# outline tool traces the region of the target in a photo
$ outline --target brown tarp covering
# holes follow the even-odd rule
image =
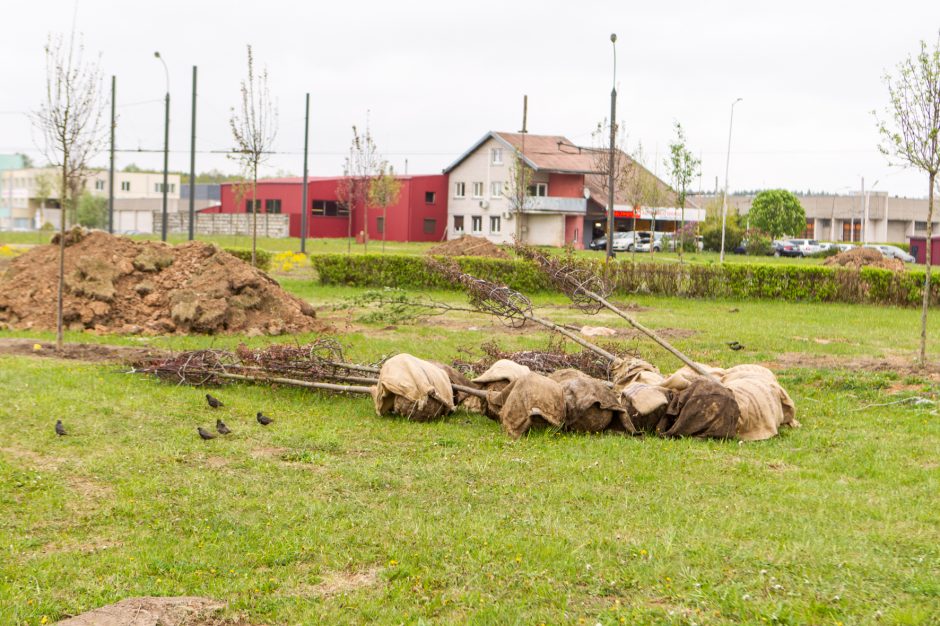
[[[500,391],[490,391],[487,403],[492,411],[498,411],[499,420],[505,432],[514,438],[518,438],[524,434],[533,426],[546,424],[560,428],[564,426],[566,413],[564,390],[560,384],[541,374],[529,372],[510,383]]]
[[[377,384],[372,389],[376,412],[380,415],[397,414],[415,421],[429,421],[454,410],[453,391],[447,374],[438,366],[408,354],[399,354],[388,359],[381,367]]]
[[[795,418],[795,406],[789,395],[779,384],[773,372],[762,366],[749,364],[732,367],[725,372],[722,381],[733,393],[741,412],[737,432],[738,438],[745,441],[763,440],[776,436],[781,426],[800,427],[799,422]]]
[[[636,431],[626,411],[619,403],[618,393],[604,382],[575,369],[561,369],[550,374],[549,378],[559,383],[563,387],[566,411],[565,429],[580,432],[598,432],[611,429],[635,435]]]
[[[499,391],[510,383],[527,374],[531,371],[527,366],[519,364],[508,359],[500,359],[483,373],[475,378],[473,382],[477,385],[490,391]]]

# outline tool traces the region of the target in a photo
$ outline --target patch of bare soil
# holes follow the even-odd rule
[[[247,626],[247,622],[223,620],[216,615],[226,605],[213,599],[198,597],[139,597],[130,598],[57,622],[58,626],[203,626],[242,625]]]
[[[77,360],[96,363],[137,363],[165,355],[165,351],[149,348],[142,348],[104,344],[64,343],[62,352],[56,351],[54,343],[15,338],[0,338],[0,355],[33,356]]]
[[[905,265],[901,260],[885,257],[880,251],[870,248],[856,247],[828,258],[824,261],[824,265],[831,266],[838,266],[858,270],[864,267],[872,267],[892,270],[897,271],[905,271]]]
[[[315,312],[310,304],[286,292],[269,276],[212,244],[195,241],[173,246],[158,242],[139,242],[98,231],[75,229],[66,235],[64,319],[69,329],[124,334],[204,334],[243,333],[251,335],[291,333],[324,330],[324,324],[315,319]],[[14,259],[0,280],[0,327],[55,329],[59,246],[54,243],[37,246]]]
[[[484,238],[465,235],[459,238],[444,242],[428,250],[427,254],[438,256],[472,256],[498,258],[506,259],[510,258],[509,254],[495,244]]]
[[[923,368],[918,367],[910,357],[889,356],[881,358],[865,357],[842,357],[831,355],[812,355],[796,352],[787,352],[779,355],[776,360],[762,364],[771,369],[807,368],[820,369],[845,369],[862,370],[874,372],[893,372],[903,376],[908,375],[918,376],[935,381],[940,381],[940,363],[929,363]]]
[[[371,568],[371,569],[352,572],[343,571],[326,573],[321,582],[314,585],[306,585],[299,589],[297,595],[327,597],[349,593],[362,588],[376,586],[379,582],[379,568]]]

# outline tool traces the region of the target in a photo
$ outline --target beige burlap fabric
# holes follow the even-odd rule
[[[451,412],[454,408],[453,394],[449,378],[441,368],[429,362],[407,354],[399,354],[387,360],[381,367],[377,385],[371,388],[376,412],[380,415],[397,414],[416,421],[426,421]]]
[[[514,438],[522,437],[532,426],[548,425],[560,428],[564,426],[566,413],[564,390],[560,384],[541,374],[530,372],[510,383],[500,391],[490,391],[487,403],[492,411],[498,411],[499,420],[505,432]]]

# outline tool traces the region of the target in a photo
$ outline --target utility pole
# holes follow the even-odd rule
[[[305,253],[305,248],[308,226],[308,221],[307,219],[309,211],[308,204],[308,146],[309,124],[309,110],[310,100],[308,91],[305,97],[305,111],[304,144],[303,177],[301,217],[300,249],[301,253]]]
[[[609,157],[608,162],[608,184],[607,247],[606,258],[608,262],[614,257],[613,247],[615,227],[615,198],[614,179],[616,131],[616,100],[617,96],[616,85],[616,47],[617,35],[613,32],[610,36],[613,54],[613,66],[611,100],[610,129]]]
[[[196,113],[197,91],[197,68],[194,64],[192,76],[192,108],[190,164],[189,207],[189,217],[188,240],[193,241],[195,233],[195,204],[196,182],[195,156],[196,152]]]
[[[723,263],[725,254],[725,237],[726,227],[727,205],[727,198],[729,190],[729,176],[730,156],[733,121],[734,106],[743,99],[738,97],[732,104],[729,125],[729,132],[728,147],[726,159],[726,169],[725,186],[722,205],[722,225],[721,234],[720,257],[720,263]]]
[[[527,190],[523,188],[526,182],[525,169],[525,140],[527,133],[527,95],[524,95],[523,110],[522,129],[519,131],[522,136],[522,143],[521,156],[519,160],[517,174],[517,183],[518,187],[517,194],[517,198],[522,199],[521,205],[516,207],[516,211],[515,240],[522,243],[522,229],[523,211]]]
[[[862,206],[861,210],[860,227],[861,230],[860,234],[862,243],[864,244],[868,243],[867,238],[867,228],[868,206],[868,199],[865,193],[865,188],[864,177],[861,177],[861,198]]]
[[[164,156],[162,197],[162,216],[161,239],[163,242],[167,242],[168,224],[168,164],[169,122],[170,100],[168,66],[158,50],[153,54],[164,66],[166,78],[165,109]]]
[[[114,187],[115,165],[115,142],[116,120],[116,76],[112,74],[111,89],[111,110],[110,143],[109,178],[108,203],[108,232],[114,234]]]

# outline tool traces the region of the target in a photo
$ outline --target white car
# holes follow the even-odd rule
[[[906,263],[912,263],[916,260],[913,256],[896,246],[880,244],[866,244],[864,247],[878,250],[886,257],[900,260]]]
[[[629,231],[625,232],[615,232],[612,247],[614,251],[626,251],[641,250],[641,247],[644,242],[648,244],[649,238],[649,233],[644,231]],[[645,249],[648,251],[648,247]]]
[[[790,239],[789,241],[797,248],[802,256],[808,256],[820,252],[822,248],[818,240],[804,239]]]

